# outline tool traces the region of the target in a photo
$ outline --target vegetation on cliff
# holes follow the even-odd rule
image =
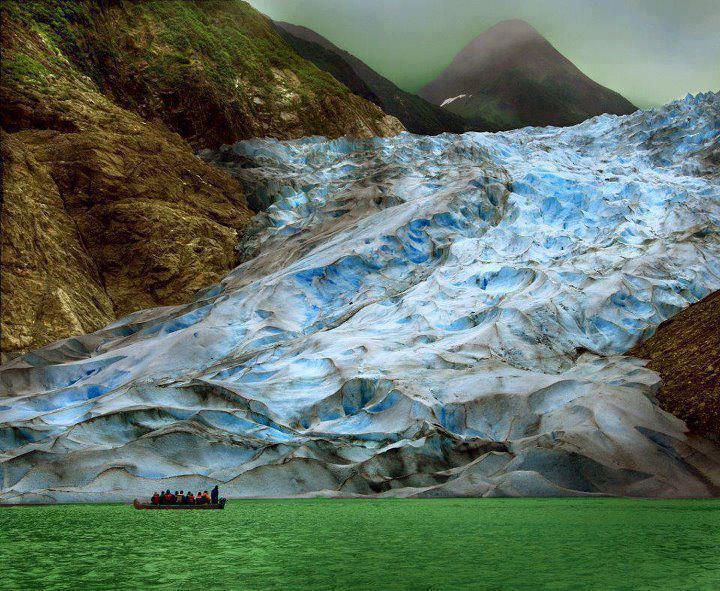
[[[4,199],[2,214],[2,358],[72,335],[93,331],[118,316],[142,308],[188,301],[196,290],[214,282],[236,263],[235,244],[251,215],[240,187],[228,174],[198,159],[192,149],[261,134],[288,137],[309,134],[382,134],[401,130],[400,124],[297,55],[277,35],[267,19],[242,2],[78,2],[66,0],[10,1],[2,4],[2,79],[0,86]]]
[[[473,127],[461,117],[429,102],[416,95],[403,91],[392,82],[375,71],[359,59],[308,28],[285,22],[275,22],[278,31],[298,53],[343,83],[354,93],[363,97],[381,107],[383,111],[398,118],[410,133],[433,135],[445,132],[462,133],[469,130],[495,130],[491,126],[479,124]]]
[[[4,16],[3,57],[10,66],[0,88],[3,103],[2,136],[4,202],[2,213],[2,352],[8,354],[39,346],[62,337],[95,330],[119,315],[144,307],[186,301],[198,289],[219,278],[234,263],[237,234],[251,216],[239,186],[229,176],[200,161],[186,142],[161,123],[151,123],[111,102],[90,78],[72,65],[47,33]]]
[[[11,2],[9,10],[15,17],[36,30],[76,67],[91,78],[100,90],[122,107],[135,111],[147,119],[160,119],[196,147],[211,147],[255,136],[288,138],[314,134],[335,137],[346,134],[365,136],[395,134],[403,129],[397,120],[386,115],[375,105],[354,95],[342,84],[301,57],[279,36],[270,20],[246,3],[238,0],[183,1],[179,0],[80,2],[65,0],[42,0],[21,3]],[[17,64],[23,68],[32,70],[32,64]]]

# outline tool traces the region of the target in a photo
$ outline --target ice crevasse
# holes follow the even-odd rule
[[[720,94],[708,93],[628,116],[600,116],[571,128],[530,128],[500,133],[357,139],[250,140],[208,154],[243,181],[251,201],[266,206],[240,244],[243,263],[188,304],[136,312],[95,333],[62,341],[14,360],[0,368],[0,502],[97,501],[128,500],[160,488],[203,490],[219,482],[225,496],[363,495],[400,496],[626,495],[651,497],[712,496],[720,492],[720,456],[712,443],[688,436],[683,422],[661,410],[652,398],[660,377],[623,353],[677,311],[720,287],[720,173],[716,156],[720,133]]]

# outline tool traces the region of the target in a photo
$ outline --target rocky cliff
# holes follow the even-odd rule
[[[10,1],[2,4],[2,80],[0,84],[4,198],[2,217],[2,354],[6,357],[60,338],[97,329],[113,318],[139,308],[185,302],[196,290],[217,280],[234,265],[237,234],[251,217],[240,187],[229,175],[199,160],[192,149],[259,135],[294,137],[309,134],[370,136],[395,133],[403,126],[294,53],[275,32],[270,21],[242,2],[72,2],[68,0],[46,0],[27,2]]]
[[[692,429],[720,440],[720,292],[717,291],[692,305],[661,325],[653,336],[629,352],[638,357],[649,359],[649,367],[661,375],[662,381],[657,397],[663,407],[677,416],[685,420]]]

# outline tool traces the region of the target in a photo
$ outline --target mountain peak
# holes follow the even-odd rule
[[[512,19],[499,22],[470,41],[455,57],[451,65],[461,70],[472,70],[484,66],[495,70],[498,66],[510,68],[519,66],[516,62],[527,63],[539,58],[544,60],[548,59],[546,55],[551,54],[550,58],[561,61],[566,60],[545,38],[540,32],[527,22],[519,19]]]
[[[636,108],[620,95],[596,83],[585,75],[530,24],[520,19],[512,19],[499,22],[470,41],[454,58],[450,65],[435,79],[420,90],[420,96],[470,120],[479,118],[494,120],[499,128],[554,125],[572,125],[601,113],[628,114]]]
[[[480,37],[500,32],[504,34],[519,35],[532,35],[542,37],[542,35],[529,23],[521,19],[507,19],[499,22],[477,37]]]

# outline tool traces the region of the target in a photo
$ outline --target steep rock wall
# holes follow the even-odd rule
[[[140,308],[186,301],[196,290],[220,278],[235,262],[237,231],[244,228],[251,215],[240,187],[229,175],[197,159],[188,143],[160,122],[149,122],[107,99],[92,80],[74,67],[46,32],[3,12],[3,73],[0,95],[2,102],[3,199],[2,222],[2,351],[4,358],[70,335],[95,330],[114,318]]]
[[[243,2],[106,2],[42,0],[28,2],[8,1],[2,7],[3,76],[0,84],[2,147],[8,165],[4,173],[2,343],[3,359],[69,335],[95,330],[113,318],[141,308],[187,302],[195,291],[216,281],[236,263],[234,246],[251,215],[239,185],[228,174],[198,160],[192,149],[258,135],[294,137],[310,134],[371,136],[397,133],[403,127],[374,105],[350,93],[344,86],[295,54],[275,32],[269,20]]]

